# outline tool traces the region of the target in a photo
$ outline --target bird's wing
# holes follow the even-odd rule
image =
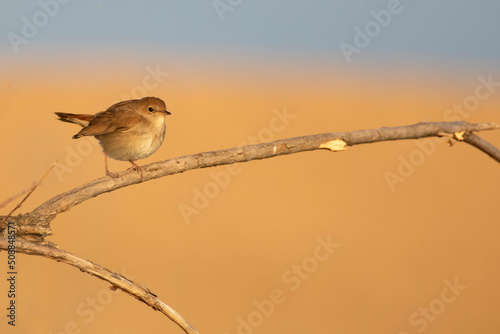
[[[134,111],[129,109],[110,109],[96,114],[90,123],[73,137],[78,138],[84,136],[93,136],[102,135],[114,132],[126,132],[131,130],[136,124],[144,121],[144,119],[141,115]]]

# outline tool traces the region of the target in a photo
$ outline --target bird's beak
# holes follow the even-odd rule
[[[166,111],[162,111],[159,113],[166,115],[171,115],[171,113],[169,111],[165,110]]]

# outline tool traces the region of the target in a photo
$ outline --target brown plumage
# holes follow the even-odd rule
[[[123,101],[113,105],[106,110],[93,115],[83,114],[75,114],[55,112],[60,121],[77,124],[83,127],[73,138],[77,139],[83,136],[93,136],[99,140],[105,155],[105,164],[106,174],[113,177],[118,177],[118,174],[109,172],[107,165],[107,156],[117,160],[130,161],[135,169],[140,173],[142,181],[143,174],[142,169],[133,161],[145,158],[157,151],[163,142],[165,134],[165,116],[171,114],[166,109],[165,103],[161,99],[154,97],[146,97],[138,100]]]

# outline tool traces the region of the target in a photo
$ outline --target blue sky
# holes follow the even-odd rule
[[[148,50],[202,55],[206,53],[229,55],[233,52],[240,55],[274,54],[292,59],[298,57],[319,56],[325,61],[344,63],[348,60],[360,62],[375,62],[387,59],[404,61],[410,59],[443,63],[457,61],[473,65],[485,62],[498,65],[500,61],[500,45],[498,35],[500,31],[500,0],[446,0],[438,1],[422,0],[356,1],[339,0],[327,1],[284,0],[276,1],[251,0],[169,1],[93,1],[69,0],[12,1],[2,0],[0,55],[12,58],[21,54],[25,60],[57,49],[77,53],[99,53],[117,49],[148,55]],[[356,27],[366,34],[367,25],[372,31],[368,42],[356,48]],[[359,52],[346,57],[341,48],[342,42],[354,46]],[[384,18],[384,25],[377,21],[373,13]],[[388,13],[390,8],[395,9],[389,18],[382,13]],[[34,24],[36,33],[24,26]]]

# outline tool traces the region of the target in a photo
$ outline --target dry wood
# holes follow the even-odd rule
[[[194,334],[198,332],[177,312],[172,308],[157,298],[158,297],[146,287],[127,278],[90,261],[82,259],[51,244],[44,244],[30,241],[18,240],[16,243],[16,251],[27,254],[36,255],[66,263],[94,276],[111,283],[113,287],[121,289],[156,310],[160,311],[181,327],[187,333]],[[6,238],[0,238],[0,249],[6,249],[8,245]]]
[[[342,151],[347,146],[386,141],[413,139],[445,135],[460,141],[466,142],[486,153],[500,163],[500,151],[495,147],[472,132],[499,129],[499,125],[492,123],[483,123],[473,124],[465,122],[427,122],[412,125],[346,132],[335,132],[278,140],[273,142],[195,154],[153,163],[143,167],[143,182],[169,175],[181,173],[190,170],[244,162],[307,151],[326,149],[333,151]],[[174,310],[160,300],[145,287],[119,274],[86,260],[77,257],[44,240],[46,236],[53,234],[49,224],[58,214],[69,210],[74,206],[99,195],[142,182],[138,172],[132,170],[119,173],[119,178],[102,177],[54,197],[50,199],[29,213],[12,216],[0,217],[0,249],[6,250],[8,245],[6,236],[7,224],[16,228],[17,234],[16,248],[18,252],[46,257],[69,264],[110,283],[165,314],[182,328],[187,333],[196,333],[193,327]]]

